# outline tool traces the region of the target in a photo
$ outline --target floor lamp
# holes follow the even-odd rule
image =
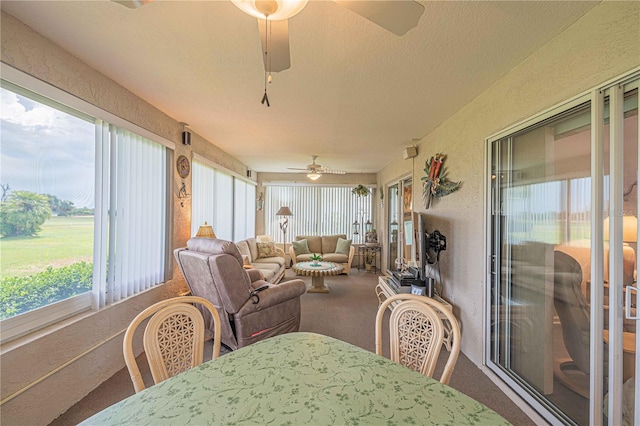
[[[276,214],[276,216],[280,216],[284,217],[284,219],[280,221],[279,225],[281,230],[283,234],[283,250],[286,250],[286,233],[288,225],[288,217],[294,215],[291,211],[288,206],[284,206],[280,208]]]

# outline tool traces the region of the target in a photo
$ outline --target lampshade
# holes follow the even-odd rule
[[[203,223],[205,224],[200,226],[196,235],[196,237],[213,238],[217,238],[215,234],[211,225],[208,225],[206,221]]]
[[[637,242],[637,216],[623,216],[623,242],[628,243],[633,243]],[[603,227],[604,240],[607,241],[609,240],[609,217],[607,217],[604,222]]]
[[[307,174],[307,177],[314,181],[320,178],[321,176],[321,174],[317,173],[313,172],[315,173],[311,173]]]
[[[293,216],[293,214],[289,208],[290,207],[284,206],[280,208],[276,214],[276,216]]]
[[[266,15],[271,20],[282,20],[290,18],[300,12],[306,5],[309,0],[232,0],[233,4],[235,5],[244,12],[259,19],[264,19]]]

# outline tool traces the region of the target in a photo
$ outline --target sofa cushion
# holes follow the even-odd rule
[[[310,253],[323,253],[322,248],[322,237],[318,236],[306,236],[302,235],[304,236],[297,236],[295,240],[299,241],[303,239],[306,239],[308,244],[308,248]]]
[[[269,243],[257,243],[258,255],[256,259],[274,257],[278,256],[275,248],[275,244],[271,242],[267,242]]]
[[[308,245],[308,241],[307,239],[303,239],[298,241],[293,241],[292,244],[296,257],[302,254],[309,254],[310,252]]]
[[[323,255],[323,261],[327,262],[340,263],[347,263],[348,261],[348,255],[335,253],[328,253]]]
[[[348,256],[350,252],[350,249],[352,241],[353,240],[349,239],[338,238],[336,247],[335,252],[336,253],[343,254]]]
[[[255,238],[248,238],[244,241],[246,241],[250,251],[252,261],[258,258],[258,255],[257,242]]]
[[[249,248],[248,244],[246,240],[244,240],[236,243],[236,248],[237,246],[238,250],[242,256],[248,256],[250,262],[253,258],[251,255],[251,252]]]
[[[312,254],[310,253],[306,254],[296,255],[296,261],[299,262],[304,262],[313,260],[311,258]]]
[[[328,253],[335,253],[337,244],[339,238],[346,239],[346,234],[337,234],[335,235],[321,236],[321,246],[323,254]]]
[[[254,266],[255,265],[270,264],[277,264],[278,266],[282,266],[285,264],[285,260],[283,257],[277,256],[273,256],[275,257],[259,258],[253,261]],[[257,266],[258,268],[263,267],[261,266]]]

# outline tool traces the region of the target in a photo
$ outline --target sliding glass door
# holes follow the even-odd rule
[[[634,400],[628,396],[635,385],[636,320],[623,317],[623,297],[629,293],[629,317],[635,314],[635,273],[637,242],[638,109],[637,82],[598,90],[489,141],[490,190],[488,236],[489,254],[487,306],[487,364],[549,420],[573,424],[621,424],[632,419],[624,417]],[[630,402],[624,407],[623,386]]]

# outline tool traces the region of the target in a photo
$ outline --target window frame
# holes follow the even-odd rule
[[[0,74],[8,90],[16,88],[15,92],[57,109],[85,120],[90,118],[93,123],[97,119],[103,120],[162,145],[167,148],[167,157],[172,159],[175,148],[175,144],[171,141],[140,127],[52,85],[25,73],[4,63],[0,63]],[[37,330],[62,321],[68,318],[90,310],[96,311],[100,309],[96,288],[97,284],[94,279],[93,290],[26,312],[4,320],[0,321],[1,336],[0,343],[4,343],[18,338]],[[171,221],[169,218],[166,229],[169,234],[171,228]],[[165,276],[170,276],[170,271],[165,266]],[[171,169],[167,163],[167,174],[169,177]],[[97,187],[99,181],[97,174],[95,183]],[[169,210],[171,203],[168,198],[167,205]],[[95,263],[96,252],[94,248],[93,257]],[[96,164],[102,159],[96,157]],[[171,241],[170,234],[166,240]]]

